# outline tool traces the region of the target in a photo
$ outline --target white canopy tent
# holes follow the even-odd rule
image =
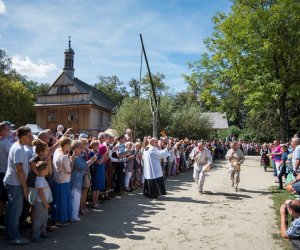
[[[38,135],[41,131],[44,131],[44,129],[43,129],[36,124],[26,124],[25,126],[30,128],[32,132],[32,134]]]

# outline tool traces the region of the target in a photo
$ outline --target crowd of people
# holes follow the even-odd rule
[[[270,167],[275,178],[275,182],[278,183],[278,190],[282,190],[285,189],[292,194],[295,195],[295,199],[285,201],[280,208],[281,224],[281,234],[283,238],[291,240],[294,249],[300,249],[300,202],[299,198],[300,192],[300,176],[299,172],[300,162],[300,139],[297,133],[289,142],[285,143],[276,140],[272,143],[264,143],[261,147],[260,151],[261,161],[261,165],[266,173],[269,167]],[[288,221],[292,220],[292,223],[289,225]]]
[[[55,132],[49,129],[42,131],[37,135],[33,135],[29,127],[21,127],[13,131],[9,122],[0,122],[0,223],[6,226],[6,237],[10,244],[20,245],[29,243],[31,241],[22,237],[19,226],[30,221],[32,228],[32,242],[43,242],[48,236],[48,232],[53,230],[53,226],[59,226],[67,225],[71,222],[81,221],[80,216],[88,212],[90,208],[95,209],[101,209],[100,203],[113,197],[143,187],[145,196],[153,198],[166,194],[164,186],[164,180],[192,168],[193,160],[190,156],[191,151],[197,146],[197,141],[188,139],[182,140],[171,138],[163,137],[158,140],[149,136],[142,139],[132,139],[132,132],[129,128],[124,135],[118,136],[100,131],[98,137],[91,137],[84,133],[75,136],[71,128],[66,129],[60,124]],[[217,140],[204,145],[213,152],[216,158],[223,157],[226,153],[225,145]]]
[[[75,136],[71,128],[66,129],[61,125],[57,126],[57,131],[45,130],[34,136],[28,127],[21,127],[12,132],[10,122],[0,122],[0,223],[5,225],[6,238],[10,244],[18,245],[27,244],[31,242],[42,242],[48,238],[48,232],[72,222],[81,221],[80,217],[92,209],[96,210],[101,209],[101,203],[123,193],[142,188],[145,196],[152,198],[167,194],[164,184],[164,180],[193,168],[193,176],[198,185],[198,194],[204,194],[203,188],[206,174],[212,167],[213,159],[227,159],[229,176],[233,189],[237,192],[240,179],[240,171],[246,155],[261,155],[261,164],[266,171],[269,164],[273,167],[274,175],[278,178],[279,188],[283,188],[283,176],[293,175],[292,182],[286,182],[288,191],[296,193],[300,191],[297,174],[300,163],[300,142],[298,137],[294,137],[289,145],[283,145],[276,141],[272,144],[260,144],[222,140],[202,141],[164,137],[157,139],[150,136],[139,139],[133,138],[131,129],[127,129],[125,133],[119,136],[109,132],[100,132],[97,137],[91,137],[83,133]],[[300,211],[300,201],[287,202],[284,211],[285,215],[289,213],[294,215]],[[32,240],[21,237],[20,225],[30,222],[32,231]],[[293,229],[285,229],[286,237],[291,237],[291,232],[300,234],[300,220],[297,216],[293,224]]]

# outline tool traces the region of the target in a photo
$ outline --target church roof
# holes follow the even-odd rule
[[[95,105],[103,107],[110,110],[113,110],[116,105],[115,104],[105,93],[90,85],[84,82],[77,78],[73,78],[75,79],[73,80],[78,88],[84,93],[84,92],[88,92],[91,93],[91,100]]]
[[[70,78],[69,75],[64,72],[63,71],[57,79],[50,87],[44,95],[39,95],[35,106],[44,106],[61,105],[90,104],[94,104],[105,109],[112,111],[116,106],[114,102],[105,93],[98,89],[84,82],[77,78]],[[89,94],[87,99],[82,100],[74,98],[71,102],[69,98],[68,100],[63,96],[75,95],[79,94]],[[57,89],[62,86],[66,86],[69,88],[69,92],[63,93],[57,93]],[[57,98],[53,99],[52,96],[59,96],[62,98]],[[48,97],[52,99],[44,99]],[[46,97],[44,98],[38,98],[40,97]]]

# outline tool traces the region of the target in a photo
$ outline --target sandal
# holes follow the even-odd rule
[[[96,205],[92,205],[92,208],[98,210],[100,209],[100,204],[98,202]]]

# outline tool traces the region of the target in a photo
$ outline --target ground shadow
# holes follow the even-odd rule
[[[213,202],[203,201],[193,199],[189,197],[176,197],[168,196],[164,196],[159,198],[160,201],[164,201],[181,202],[193,203],[204,204],[213,204]]]
[[[247,198],[253,198],[253,197],[248,195],[244,195],[238,192],[234,193],[217,192],[206,191],[205,194],[209,195],[218,196],[223,196],[228,199],[233,200],[241,200]]]
[[[165,210],[165,202],[179,202],[205,204],[211,204],[211,202],[202,201],[198,201],[188,197],[175,197],[169,192],[180,192],[193,184],[192,171],[177,176],[170,177],[166,184],[168,195],[159,197],[158,199],[149,199],[143,196],[142,189],[136,190],[131,193],[122,195],[104,203],[101,210],[97,211],[92,211],[81,217],[82,221],[70,225],[56,230],[50,234],[51,238],[44,243],[40,244],[32,244],[27,246],[19,247],[17,249],[29,249],[33,250],[48,249],[70,249],[74,250],[79,249],[122,249],[120,245],[113,243],[115,239],[128,239],[138,241],[145,239],[142,233],[161,229],[151,226],[151,218],[161,211]],[[4,240],[0,240],[0,249],[5,249],[9,247]],[[23,236],[30,237],[30,229],[26,229]]]
[[[240,188],[239,190],[242,192],[249,193],[253,193],[257,194],[268,195],[274,193],[274,192],[267,191],[253,190],[249,190]]]

